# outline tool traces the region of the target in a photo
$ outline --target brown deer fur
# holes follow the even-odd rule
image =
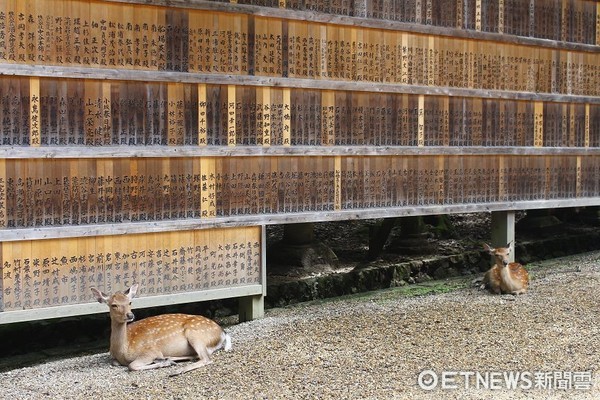
[[[231,339],[216,322],[201,316],[181,314],[168,314],[151,317],[130,323],[134,319],[134,315],[131,311],[131,301],[137,290],[137,285],[134,285],[123,293],[117,292],[109,297],[95,288],[91,289],[98,302],[105,303],[109,306],[111,322],[110,353],[118,364],[128,366],[130,370],[141,370],[157,368],[173,365],[175,361],[190,360],[198,359],[198,361],[187,365],[180,373],[186,372],[210,363],[210,356],[214,351],[223,348],[227,351],[231,348]]]
[[[529,283],[529,276],[527,271],[521,264],[514,262],[510,262],[509,258],[511,250],[510,243],[505,247],[493,248],[485,243],[483,248],[495,258],[495,265],[489,270],[486,273],[483,280],[484,285],[494,294],[522,294],[527,291]]]

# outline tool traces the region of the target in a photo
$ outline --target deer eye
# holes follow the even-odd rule
[[[111,308],[115,309],[118,307],[116,306],[118,305],[114,304],[110,306],[112,307]]]

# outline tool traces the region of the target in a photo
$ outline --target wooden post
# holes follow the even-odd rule
[[[261,241],[261,255],[260,259],[261,273],[261,281],[263,288],[263,293],[258,295],[242,297],[239,300],[239,307],[238,311],[239,315],[239,323],[257,319],[264,318],[264,298],[266,295],[266,238],[266,226],[262,225],[261,228],[260,243]]]
[[[496,211],[491,213],[491,238],[493,247],[504,247],[507,243],[514,242],[515,238],[515,211]],[[514,261],[514,250],[510,257],[511,261]]]
[[[253,296],[240,297],[239,301],[239,323],[244,322],[256,319],[264,318],[264,295],[257,295]]]

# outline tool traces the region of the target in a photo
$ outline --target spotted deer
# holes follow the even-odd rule
[[[187,372],[211,363],[210,355],[215,351],[222,348],[226,351],[231,350],[231,338],[216,322],[202,316],[179,314],[167,314],[150,317],[134,322],[134,315],[131,310],[131,302],[139,287],[135,284],[124,292],[117,292],[109,296],[94,288],[90,289],[99,303],[104,303],[108,305],[111,319],[110,354],[114,358],[113,365],[120,365],[127,366],[132,371],[160,368],[174,365],[176,361],[197,361],[186,366],[171,376]]]
[[[509,261],[511,249],[511,242],[504,247],[493,248],[486,244],[483,245],[484,249],[495,258],[495,264],[484,276],[483,283],[493,294],[522,294],[527,291],[529,283],[529,276],[527,270],[519,263]]]

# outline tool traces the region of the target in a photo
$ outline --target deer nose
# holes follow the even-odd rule
[[[509,261],[507,260],[503,260],[504,267],[505,265],[506,267],[509,263]]]
[[[130,312],[126,314],[127,322],[130,322],[134,320],[135,318],[134,314]]]

